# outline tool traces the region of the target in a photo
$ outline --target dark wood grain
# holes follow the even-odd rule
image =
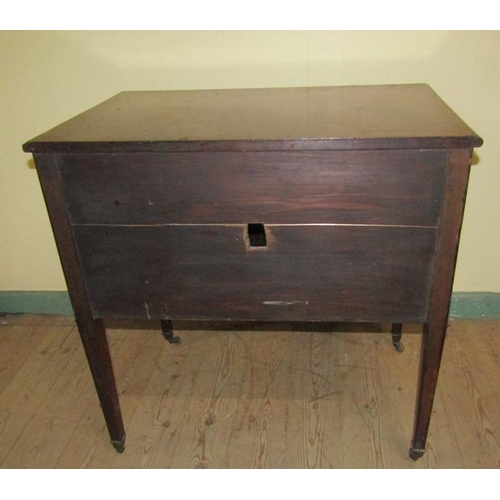
[[[137,317],[155,319],[309,320],[348,321],[423,321],[426,315],[436,231],[432,229],[369,227],[315,226],[266,226],[268,246],[249,248],[245,239],[246,226],[179,226],[155,227],[107,227],[77,226],[75,232],[94,317]]]
[[[179,91],[151,91],[123,92],[25,144],[23,150],[39,152],[72,151],[84,152],[95,151],[110,152],[139,151],[245,151],[316,149],[360,149],[473,147],[481,145],[482,140],[425,84],[363,86]]]
[[[105,330],[102,319],[94,319],[88,299],[87,292],[75,245],[73,234],[68,218],[63,196],[61,182],[56,163],[52,155],[38,154],[34,158],[50,220],[54,234],[78,328],[101,405],[112,443],[118,451],[123,451],[125,436],[110,354]]]
[[[468,182],[471,159],[471,150],[455,150],[450,152],[450,157],[447,172],[447,179],[437,247],[429,305],[428,317],[424,325],[421,353],[419,383],[415,416],[414,434],[409,455],[414,459],[419,458],[424,451],[428,432],[440,364],[445,340],[452,288]]]
[[[248,153],[92,154],[60,155],[57,159],[73,224],[231,223],[348,223],[437,226],[443,189],[447,152],[438,150],[414,151],[364,151],[277,153]]]

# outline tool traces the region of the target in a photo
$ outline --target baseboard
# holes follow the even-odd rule
[[[63,315],[73,315],[73,311],[67,291],[0,291],[0,313],[15,314],[21,313],[40,314]]]
[[[0,291],[0,313],[20,313],[66,315],[72,315],[73,311],[67,291]],[[452,296],[450,315],[451,319],[500,319],[500,293],[486,292],[455,292]]]
[[[500,293],[488,292],[456,292],[452,294],[452,299],[450,309],[450,317],[454,319],[500,319]]]

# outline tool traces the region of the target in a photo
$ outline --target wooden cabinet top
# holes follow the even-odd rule
[[[237,151],[426,148],[470,148],[482,145],[482,139],[457,116],[428,85],[424,84],[393,85],[215,90],[177,91],[124,91],[24,144],[23,149],[27,152],[110,152],[133,151]]]

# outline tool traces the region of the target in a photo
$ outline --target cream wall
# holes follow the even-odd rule
[[[500,157],[500,32],[357,32],[353,31],[317,32],[91,32],[0,32],[0,152],[0,290],[64,290],[65,285],[35,172],[29,156],[21,151],[21,143],[123,90],[270,87],[428,82],[486,142],[478,151],[470,186],[454,291],[500,291],[500,196],[500,169],[497,162]]]

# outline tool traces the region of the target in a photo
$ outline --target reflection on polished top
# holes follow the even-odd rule
[[[23,149],[28,152],[88,151],[90,145],[97,151],[128,150],[135,151],[257,150],[335,149],[479,147],[482,141],[441,99],[427,84],[366,86],[253,89],[175,91],[125,91],[56,127],[25,144]]]

